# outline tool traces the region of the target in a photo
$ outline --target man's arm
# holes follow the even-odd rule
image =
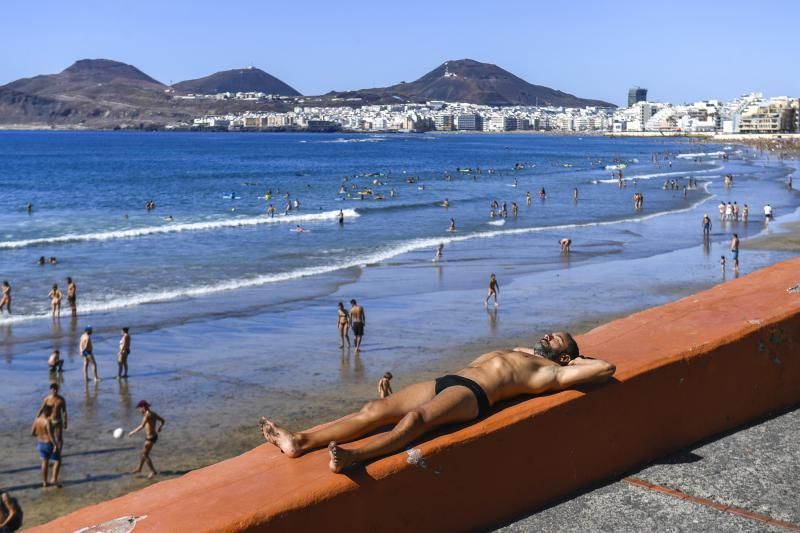
[[[143,428],[147,419],[147,418],[146,414],[143,418],[141,423],[135,429],[131,430],[128,434],[128,436],[132,436]]]
[[[62,398],[63,420],[63,429],[66,430],[68,425],[68,420],[67,405],[65,399]]]
[[[40,407],[35,416],[37,418],[42,415],[43,412],[46,404],[46,399],[44,399]]]
[[[558,388],[562,389],[585,383],[599,383],[608,380],[614,373],[616,369],[615,365],[609,362],[602,360],[583,357],[574,358],[567,366],[557,368],[556,379]]]
[[[158,431],[159,433],[165,424],[165,419],[164,419],[154,412],[152,410],[151,413],[155,419],[159,424],[159,425],[157,429],[157,433]]]

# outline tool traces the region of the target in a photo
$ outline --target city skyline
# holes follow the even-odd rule
[[[7,20],[18,21],[0,34],[0,45],[16,52],[0,57],[0,85],[20,78],[58,72],[82,58],[103,58],[128,62],[165,84],[205,76],[213,72],[255,65],[308,95],[383,86],[413,80],[447,60],[470,58],[499,66],[528,81],[584,97],[600,99],[624,106],[630,86],[648,87],[650,100],[682,103],[711,98],[729,99],[751,91],[790,96],[800,94],[800,81],[786,65],[786,59],[797,54],[800,45],[782,37],[792,34],[800,6],[780,1],[761,3],[758,10],[771,14],[770,32],[759,32],[757,41],[745,37],[753,15],[752,6],[743,2],[700,4],[681,1],[671,4],[669,13],[648,5],[624,1],[603,9],[586,0],[554,5],[505,2],[504,6],[448,2],[431,5],[411,0],[401,11],[370,7],[366,2],[340,2],[335,8],[321,2],[308,2],[302,11],[247,0],[226,11],[209,2],[159,4],[149,1],[123,6],[92,1],[76,5],[46,1],[35,13],[19,5],[7,6]]]

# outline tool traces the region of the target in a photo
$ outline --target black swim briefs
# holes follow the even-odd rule
[[[490,408],[488,397],[482,387],[472,380],[462,376],[456,375],[446,375],[435,380],[435,392],[437,395],[447,388],[455,386],[462,386],[467,388],[475,395],[478,405],[478,418],[481,418],[487,414]]]
[[[363,322],[355,321],[351,325],[354,335],[359,336],[363,336],[364,332],[364,326]]]

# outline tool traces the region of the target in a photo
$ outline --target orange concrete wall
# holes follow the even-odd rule
[[[31,531],[71,531],[125,516],[148,516],[138,522],[134,531],[294,531],[334,529],[397,531],[460,530],[486,527],[514,517],[598,481],[612,477],[702,439],[767,414],[800,403],[800,294],[786,292],[800,281],[800,259],[794,259],[670,304],[638,313],[594,329],[578,339],[584,353],[615,362],[618,371],[613,382],[579,391],[573,390],[499,406],[490,417],[468,426],[428,437],[416,445],[425,463],[410,464],[407,452],[381,459],[347,475],[330,474],[324,449],[291,461],[266,444],[240,456],[101,504],[82,509]]]

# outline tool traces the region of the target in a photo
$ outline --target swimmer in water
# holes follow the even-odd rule
[[[455,232],[456,230],[455,221],[452,217],[450,220],[450,224],[448,230],[450,232]]]

